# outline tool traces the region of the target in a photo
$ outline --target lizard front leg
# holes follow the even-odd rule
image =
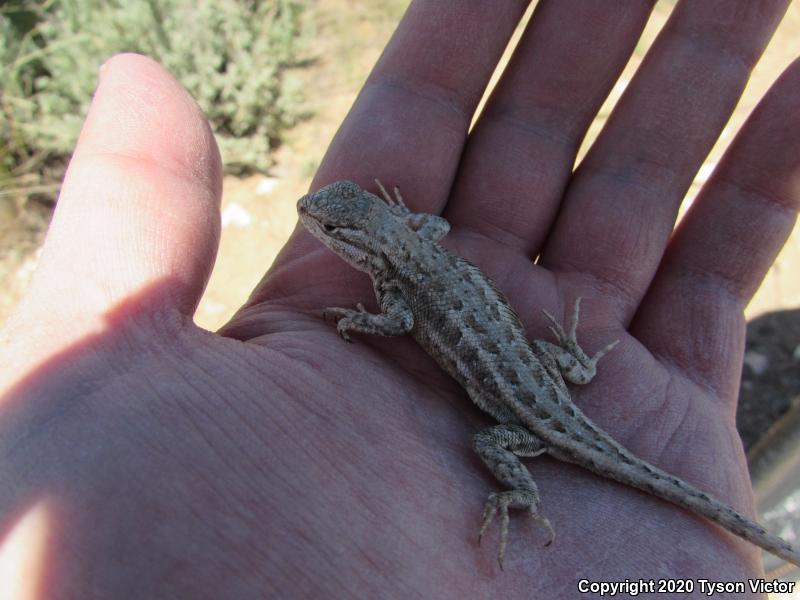
[[[406,225],[421,237],[432,242],[437,242],[443,238],[450,230],[450,226],[447,220],[439,216],[426,213],[413,213],[406,206],[401,195],[398,187],[394,187],[395,198],[390,195],[379,180],[375,179],[385,201],[395,215],[403,219]]]
[[[542,310],[551,323],[551,330],[555,336],[558,344],[553,344],[543,340],[534,340],[531,344],[533,351],[548,368],[554,361],[564,379],[575,384],[587,384],[595,377],[597,361],[615,347],[619,340],[614,341],[603,348],[590,358],[577,342],[576,332],[578,323],[581,298],[579,296],[574,303],[569,329],[566,333],[563,328],[549,312]]]
[[[338,320],[337,325],[338,334],[346,341],[353,342],[347,332],[352,331],[384,336],[399,336],[407,333],[412,329],[414,322],[413,314],[407,302],[396,288],[389,286],[375,286],[382,312],[378,314],[373,314],[366,311],[361,303],[357,304],[356,310],[341,308],[325,308],[324,317],[331,316]]]
[[[536,436],[522,426],[511,424],[501,424],[482,431],[474,435],[473,448],[484,463],[499,481],[512,490],[490,493],[485,506],[483,521],[479,534],[479,541],[497,513],[501,514],[500,541],[498,553],[498,562],[502,570],[508,534],[509,520],[508,507],[526,509],[533,519],[541,523],[549,533],[548,545],[554,540],[555,534],[548,520],[539,514],[538,507],[540,499],[537,487],[528,470],[520,461],[518,457],[534,457],[546,452],[547,448]]]

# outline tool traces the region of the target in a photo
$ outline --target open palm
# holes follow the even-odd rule
[[[454,597],[577,596],[577,582],[675,577],[735,580],[759,573],[759,552],[712,524],[644,494],[545,458],[529,461],[557,540],[545,549],[546,535],[522,515],[512,521],[505,573],[497,571],[495,535],[476,545],[483,501],[496,484],[471,452],[471,435],[489,421],[409,338],[342,341],[320,315],[324,306],[351,306],[372,299],[369,281],[298,230],[245,307],[216,335],[190,323],[217,248],[220,160],[203,118],[175,81],[147,58],[121,55],[108,63],[74,157],[30,294],[4,332],[0,440],[0,542],[19,553],[0,552],[0,567],[21,560],[41,568],[36,579],[44,597],[344,597]],[[681,2],[591,150],[573,173],[574,159],[583,135],[630,55],[649,13],[646,4],[564,2],[541,3],[509,67],[473,130],[466,135],[480,95],[524,7],[524,2],[414,2],[332,144],[312,187],[345,178],[368,186],[374,177],[400,188],[412,210],[443,214],[453,227],[444,244],[479,265],[509,297],[531,337],[548,337],[542,307],[563,318],[577,296],[584,298],[579,340],[590,353],[618,337],[622,343],[600,363],[597,379],[573,395],[587,414],[633,452],[752,515],[752,496],[733,416],[744,337],[743,308],[790,231],[799,199],[795,182],[800,170],[800,65],[791,66],[756,110],[677,231],[672,231],[679,202],[727,119],[787,3]]]

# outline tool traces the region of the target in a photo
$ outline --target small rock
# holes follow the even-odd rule
[[[221,219],[222,226],[225,227],[232,225],[240,227],[248,227],[252,222],[252,217],[248,211],[238,203],[232,202],[225,207],[222,212]]]
[[[769,361],[768,357],[760,353],[753,351],[747,351],[744,356],[744,364],[750,368],[755,375],[762,375],[767,369],[769,365]]]
[[[255,191],[256,195],[267,195],[274,189],[278,182],[279,179],[273,178],[263,177],[258,183]]]

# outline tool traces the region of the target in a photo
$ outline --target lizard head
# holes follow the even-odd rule
[[[395,227],[404,227],[384,201],[349,181],[338,181],[302,197],[297,204],[299,218],[308,231],[352,266],[362,271],[368,270],[372,257],[378,256],[383,249],[380,242],[381,232],[390,233],[387,229]]]

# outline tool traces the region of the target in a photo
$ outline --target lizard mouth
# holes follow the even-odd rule
[[[329,228],[315,216],[309,206],[312,202],[314,194],[308,194],[299,199],[297,206],[297,210],[300,221],[312,234],[321,239],[328,236]]]
[[[297,210],[299,218],[304,227],[316,237],[320,237],[322,227],[318,220],[310,213],[308,205],[311,195],[306,195],[301,197],[297,204]]]
[[[321,223],[304,208],[302,210],[298,207],[299,218],[304,227],[315,237],[321,240],[331,237],[325,234],[326,233]]]
[[[361,249],[355,245],[345,240],[338,239],[325,230],[324,225],[312,215],[298,206],[299,219],[305,228],[316,238],[353,266],[360,269],[359,265],[365,262],[366,258],[366,253]],[[336,230],[341,233],[349,230],[340,227]]]

